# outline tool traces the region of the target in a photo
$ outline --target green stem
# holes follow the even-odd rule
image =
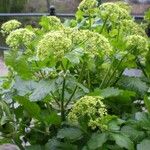
[[[136,63],[140,68],[145,76],[146,77],[148,78],[148,75],[144,68],[144,66],[143,66],[138,58],[136,58]]]
[[[59,104],[58,100],[52,92],[51,93],[51,94],[57,105],[60,107],[60,102]]]
[[[45,77],[41,70],[39,70],[40,73],[43,78],[45,78]],[[35,63],[38,68],[39,68],[38,62],[36,60]]]
[[[64,98],[65,88],[66,80],[64,76],[64,78],[62,87],[62,91],[61,104],[61,120],[64,121],[65,121],[65,115],[64,102]]]
[[[124,68],[119,74],[117,78],[111,86],[115,86],[120,79],[124,71]]]
[[[115,68],[109,79],[107,80],[106,85],[108,86],[115,74],[118,68],[121,64],[124,59],[127,55],[126,55],[123,57],[122,58],[118,64]]]
[[[71,101],[73,97],[77,90],[78,86],[76,85],[73,91],[73,92],[65,105],[65,109]],[[84,68],[84,64],[82,64],[82,69],[79,76],[78,81],[79,83],[82,79],[82,77]]]
[[[106,83],[107,87],[108,86],[115,74],[117,70],[121,64],[122,62],[127,56],[134,48],[134,47],[130,49],[129,49],[128,53],[123,56],[121,60],[120,60],[118,64],[115,68],[109,79]]]
[[[88,76],[87,74],[88,78],[88,87],[90,90],[91,85],[90,76],[89,69],[88,72]]]
[[[109,16],[109,14],[106,18],[100,31],[100,33],[102,33],[105,26],[107,22]]]
[[[65,109],[71,101],[76,91],[78,86],[76,85],[74,90],[70,97],[65,105]]]
[[[104,77],[100,85],[100,88],[102,88],[107,78],[107,77],[109,74],[113,66],[114,60],[113,60],[112,64],[110,66],[107,71],[107,72]]]

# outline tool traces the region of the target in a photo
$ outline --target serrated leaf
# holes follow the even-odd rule
[[[133,143],[127,136],[119,134],[111,133],[113,134],[111,134],[113,139],[115,140],[116,144],[122,148],[125,148],[129,150],[134,150],[134,144]]]
[[[49,93],[50,95],[50,92],[54,92],[55,90],[55,83],[52,79],[52,81],[49,81],[41,80],[38,84],[36,88],[35,88],[33,92],[29,97],[30,100],[33,101],[40,101],[44,99]]]
[[[76,148],[78,147],[74,145],[69,143],[64,143],[59,141],[55,139],[50,139],[49,141],[45,146],[45,150],[79,150]]]
[[[89,141],[88,140],[87,146],[89,150],[96,150],[101,147],[103,146],[103,145],[107,140],[107,134],[105,133],[100,133],[102,134],[98,133],[94,133]]]
[[[20,96],[16,96],[14,97],[15,101],[16,101],[23,106],[26,111],[33,117],[37,119],[38,119],[42,118],[40,117],[41,115],[41,110],[39,106],[35,103],[34,102],[30,102],[29,100],[24,97]]]
[[[33,145],[25,147],[25,150],[43,150],[44,147],[40,145]]]
[[[139,94],[143,95],[147,92],[149,87],[148,87],[146,83],[141,80],[140,78],[132,77],[126,77],[122,79],[119,81],[119,86],[120,86],[126,89],[137,92]]]
[[[122,103],[127,103],[132,102],[132,97],[135,97],[135,93],[131,91],[118,89],[119,88],[109,87],[105,89],[103,89],[99,91],[100,95],[101,96],[105,98],[113,98],[111,99],[115,102]]]
[[[139,144],[137,144],[137,150],[149,150],[150,148],[150,140],[149,139],[145,139]]]
[[[121,132],[132,139],[134,141],[138,141],[144,138],[145,136],[145,135],[144,131],[142,131],[138,130],[131,126],[127,125],[125,127],[124,125],[121,129]]]
[[[22,96],[26,96],[25,95],[30,93],[36,88],[37,84],[36,82],[32,80],[26,81],[27,80],[23,80],[19,77],[16,77],[14,85],[14,89],[16,89],[18,93],[18,95]]]
[[[13,52],[8,52],[10,53],[6,53],[4,59],[5,57],[5,62],[7,66],[11,66],[14,70],[15,71],[16,71],[18,75],[25,79],[29,79],[33,74],[34,71],[33,71],[31,66],[30,65],[27,61],[27,58],[26,57],[21,55],[22,56],[17,56],[17,54]]]
[[[80,48],[78,48],[66,54],[65,57],[73,64],[79,64],[80,62],[80,60],[83,55],[83,50]]]
[[[144,102],[146,107],[150,114],[150,97],[145,96],[144,98]]]
[[[76,140],[81,138],[82,137],[82,133],[80,129],[76,128],[64,128],[60,130],[59,131],[57,135],[57,138],[63,139],[64,138],[70,140]]]

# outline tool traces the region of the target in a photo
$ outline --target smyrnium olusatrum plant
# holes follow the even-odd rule
[[[81,128],[88,138],[82,140],[86,143],[89,139],[89,134],[96,132],[100,133],[110,131],[111,135],[116,141],[120,133],[121,125],[126,122],[117,118],[135,110],[133,102],[136,96],[132,86],[129,90],[120,89],[120,79],[122,82],[123,73],[126,68],[140,68],[145,64],[146,56],[149,50],[149,43],[146,34],[139,24],[135,23],[130,14],[130,7],[125,3],[106,3],[99,6],[96,0],[83,0],[79,6],[77,11],[75,20],[68,21],[63,24],[59,18],[53,16],[43,17],[39,24],[40,28],[35,28],[28,26],[21,28],[21,23],[15,20],[9,21],[2,25],[2,32],[6,37],[6,44],[11,48],[5,55],[5,61],[9,71],[8,76],[2,79],[1,86],[1,95],[3,110],[9,110],[1,119],[3,125],[10,125],[9,135],[11,140],[13,138],[20,147],[22,146],[20,138],[23,136],[24,140],[28,142],[32,145],[38,144],[45,145],[50,138],[54,140],[63,138],[61,132],[64,133],[63,129],[57,133],[57,132],[67,121],[67,125],[79,127],[83,125],[83,127],[87,126],[88,130]],[[131,150],[133,145],[128,138],[124,137],[130,144],[121,146]],[[113,134],[114,130],[114,126],[109,125],[111,121],[116,123],[115,128],[119,134]],[[143,86],[144,92],[148,89],[145,84],[139,79]],[[142,68],[143,73],[146,77],[146,71]],[[3,131],[3,135],[8,134]],[[84,120],[86,125],[82,124]],[[79,136],[81,132],[77,132]],[[71,131],[76,130],[71,128]],[[82,135],[79,139],[83,137]]]

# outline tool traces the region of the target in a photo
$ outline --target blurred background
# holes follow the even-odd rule
[[[48,8],[49,3],[50,5],[54,5],[56,9],[56,13],[75,13],[79,4],[82,1],[80,0],[0,0],[0,13],[44,13],[48,12],[49,6]],[[132,14],[135,15],[143,15],[145,11],[149,8],[150,8],[150,0],[124,0],[132,5]],[[3,53],[4,49],[2,49],[6,46],[4,40],[0,34],[0,75],[4,75],[2,74],[6,72],[5,67],[3,63]],[[15,19],[17,19],[22,22],[25,23],[29,24],[33,24],[40,18],[38,17],[19,17]],[[10,19],[12,19],[12,17],[4,17],[0,16],[0,27],[2,23]],[[102,0],[102,2],[114,1],[116,0]]]
[[[55,6],[58,13],[72,13],[76,11],[77,7],[81,0],[0,0],[0,13],[4,13],[13,12],[17,13],[18,12],[46,12],[47,10],[47,3],[51,3],[50,4]],[[146,9],[150,7],[150,0],[124,0],[129,3],[133,6],[132,13],[138,15],[139,15],[143,14]],[[110,1],[110,0],[102,0],[102,2]],[[111,1],[115,1],[116,0],[112,0]]]

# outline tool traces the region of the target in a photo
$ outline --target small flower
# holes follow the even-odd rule
[[[126,50],[127,48],[130,52],[131,49],[131,53],[137,56],[145,56],[149,50],[148,40],[145,38],[139,35],[131,35],[127,37],[126,40]]]
[[[3,24],[2,25],[1,27],[2,31],[1,29],[2,34],[6,35],[10,33],[12,31],[20,27],[21,25],[21,23],[19,21],[15,20],[11,20]]]
[[[40,40],[37,46],[37,55],[39,59],[44,59],[49,57],[52,56],[59,59],[63,57],[64,55],[69,49],[71,45],[71,41],[66,35],[63,31],[52,31],[48,33],[42,38],[44,39]]]
[[[123,9],[127,10],[130,14],[131,10],[131,5],[130,7],[129,3],[121,1],[118,1],[114,3],[116,4]]]
[[[104,54],[110,55],[111,51],[112,53],[112,48],[107,38],[106,38],[102,35],[98,33],[92,32],[88,30],[80,30],[72,32],[73,42],[76,46],[79,45],[77,46],[82,46],[85,51],[85,53],[89,54],[91,57],[98,56],[102,56]]]
[[[107,115],[107,109],[105,107],[104,103],[102,102],[102,98],[98,96],[84,96],[75,103],[72,109],[68,115],[68,120],[73,123],[78,124],[80,119],[85,118],[87,119],[88,126],[92,129],[94,129],[98,127],[99,128],[101,123],[100,119]]]
[[[123,33],[125,35],[131,35],[135,34],[136,35],[140,35],[146,37],[146,33],[145,32],[140,25],[136,23],[132,20],[125,20],[127,19],[123,20],[120,22],[120,29]]]
[[[21,29],[17,29],[11,32],[6,39],[6,44],[7,44],[12,48],[18,48],[18,47],[23,45],[26,46],[30,44],[35,36],[35,34],[31,31],[25,28],[19,28]]]
[[[84,12],[87,12],[92,10],[98,6],[98,4],[97,0],[82,0],[80,4],[79,5],[78,9]]]
[[[47,31],[56,30],[62,29],[62,27],[63,27],[60,19],[54,16],[46,16],[42,17],[40,24],[43,28],[47,30]]]
[[[114,23],[118,22],[118,20],[126,19],[130,19],[131,18],[128,11],[124,9],[118,5],[114,3],[109,2],[107,3],[102,3],[104,4],[100,5],[99,9],[100,11],[100,15],[101,19],[105,21],[106,20],[111,21],[109,22],[114,22]]]

